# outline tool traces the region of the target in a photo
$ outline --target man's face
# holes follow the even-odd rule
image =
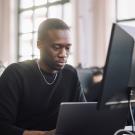
[[[57,71],[63,68],[67,61],[67,59],[69,55],[71,44],[71,40],[69,30],[49,30],[48,33],[48,35],[45,41],[41,42],[39,47],[41,55],[41,58],[44,63],[44,64],[47,68],[48,69],[52,72]]]

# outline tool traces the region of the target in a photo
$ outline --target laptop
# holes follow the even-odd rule
[[[116,131],[120,129],[124,129],[127,120],[128,110],[127,108],[120,108],[109,110],[97,110],[97,103],[95,102],[64,102],[66,103],[61,103],[58,118],[56,128],[56,135],[113,135]]]

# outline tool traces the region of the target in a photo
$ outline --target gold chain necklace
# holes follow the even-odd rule
[[[46,78],[41,70],[38,60],[36,61],[38,68],[38,69],[41,74],[41,76],[42,76],[44,80],[47,85],[51,85],[55,83],[53,82],[55,82],[57,77],[57,73],[55,73],[54,78],[52,82],[48,82]]]

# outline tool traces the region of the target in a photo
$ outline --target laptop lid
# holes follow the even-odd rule
[[[57,122],[56,131],[56,135],[88,135],[92,134],[97,135],[113,135],[117,130],[125,127],[126,122],[127,118],[128,110],[127,108],[120,108],[109,110],[97,110],[97,103],[95,102],[68,102],[67,103],[63,103],[60,105],[60,109]]]

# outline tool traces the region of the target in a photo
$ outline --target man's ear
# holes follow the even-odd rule
[[[37,45],[38,49],[41,49],[43,44],[42,41],[37,41]]]

